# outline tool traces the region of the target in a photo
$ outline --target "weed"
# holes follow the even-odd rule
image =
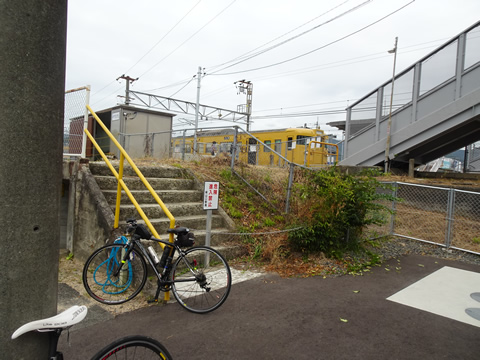
[[[269,218],[265,218],[264,223],[265,226],[270,227],[275,225],[275,221],[274,221]]]

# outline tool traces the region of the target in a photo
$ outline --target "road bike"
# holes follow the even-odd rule
[[[138,335],[134,335],[119,339],[106,346],[94,355],[91,360],[123,359],[130,360],[148,360],[155,359],[172,360],[173,358],[165,347],[158,341],[149,337]],[[33,321],[26,324],[17,329],[10,338],[15,339],[23,334],[31,331],[44,332],[49,332],[49,349],[48,360],[64,360],[63,354],[57,350],[58,341],[63,330],[67,329],[80,322],[86,317],[88,311],[86,306],[75,305],[59,314],[49,318]]]
[[[216,250],[207,246],[199,246],[193,247],[195,240],[193,233],[183,227],[168,229],[167,232],[175,235],[174,243],[154,238],[144,224],[137,224],[136,219],[127,219],[126,235],[121,236],[112,244],[106,245],[93,252],[85,263],[83,271],[83,283],[86,290],[92,298],[104,304],[112,305],[123,303],[132,299],[143,289],[147,279],[147,261],[157,279],[157,288],[155,296],[151,302],[158,302],[159,292],[167,292],[171,290],[178,303],[187,310],[196,313],[205,313],[215,310],[223,304],[229,295],[231,284],[231,272],[228,264],[224,257]],[[164,248],[160,260],[151,245],[145,248],[141,241],[155,241],[163,244]]]

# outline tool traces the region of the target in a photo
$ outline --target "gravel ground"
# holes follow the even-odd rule
[[[379,246],[371,247],[370,250],[381,256],[383,260],[386,260],[409,254],[423,255],[452,260],[459,261],[471,264],[480,265],[480,255],[475,254],[453,249],[447,249],[444,247],[423,242],[404,238],[394,238],[390,240],[379,240]]]

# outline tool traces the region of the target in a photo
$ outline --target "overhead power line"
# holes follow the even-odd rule
[[[321,14],[297,27],[287,32],[282,35],[277,37],[262,45],[250,51],[231,60],[221,64],[214,66],[207,67],[212,70],[216,68],[221,67],[227,64],[241,59],[246,57],[246,56],[263,47],[283,37],[297,30],[314,21],[323,16],[340,7],[346,3],[350,1],[351,0],[347,0],[342,3]]]
[[[141,75],[139,76],[141,77],[152,70],[162,62],[170,56],[180,48],[186,43],[194,37],[212,22],[230,7],[237,0],[234,0],[222,10],[205,24],[198,30],[179,45],[172,51],[167,55],[163,57],[163,58],[150,68]]]
[[[380,22],[396,13],[400,11],[414,2],[416,0],[412,0],[412,1],[381,18],[359,29],[344,36],[322,46],[307,52],[291,58],[275,63],[255,68],[239,71],[227,73],[222,73],[218,74],[218,72],[226,69],[237,64],[234,64],[212,73],[209,75],[229,75],[238,74],[246,72],[255,71],[280,65],[300,58],[308,55],[332,45],[352,36]]]
[[[202,0],[199,0],[179,21],[162,37],[133,65],[124,73],[127,73],[129,72],[141,61],[169,35],[192,11],[199,5]]]
[[[364,6],[373,0],[367,0],[362,3],[354,7],[349,9],[338,15],[312,28],[283,41],[277,44],[270,46],[270,47],[253,54],[245,58],[223,68],[219,70],[213,72],[210,74],[215,74],[220,71],[222,71],[234,66],[258,56],[276,48],[311,32],[344,16],[359,9]]]

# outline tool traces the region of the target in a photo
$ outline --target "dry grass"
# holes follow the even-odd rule
[[[345,262],[327,259],[321,254],[308,256],[288,252],[287,234],[270,234],[272,235],[250,236],[249,242],[240,237],[251,254],[245,261],[253,261],[263,265],[268,270],[277,272],[284,276],[302,276],[335,274],[345,272],[348,266]],[[236,164],[235,169],[242,177],[251,182],[275,205],[276,209],[269,206],[260,206],[265,202],[254,195],[255,212],[248,204],[249,200],[246,193],[250,191],[245,187],[238,196],[237,208],[241,213],[241,217],[235,219],[238,226],[254,232],[281,230],[285,224],[277,223],[273,226],[264,226],[262,221],[266,218],[282,213],[286,194],[285,190],[288,177],[288,168],[282,168]],[[425,209],[420,209],[398,204],[395,226],[395,233],[444,245],[447,220],[445,212],[441,213]],[[232,185],[231,182],[238,179],[226,180],[220,174],[230,168],[230,158],[220,155],[216,157],[203,157],[193,161],[184,161],[177,159],[160,160],[154,159],[135,159],[137,165],[152,166],[173,166],[191,170],[200,181],[220,181],[223,190]],[[474,219],[456,216],[453,231],[452,246],[480,253],[480,223]],[[443,178],[435,179],[423,179],[398,176],[381,176],[378,181],[403,182],[434,186],[469,188],[480,192],[480,180],[467,180]],[[385,234],[390,227],[370,227],[379,234]],[[308,206],[303,209],[296,209],[301,216],[309,216]],[[296,181],[301,180],[296,172]]]

